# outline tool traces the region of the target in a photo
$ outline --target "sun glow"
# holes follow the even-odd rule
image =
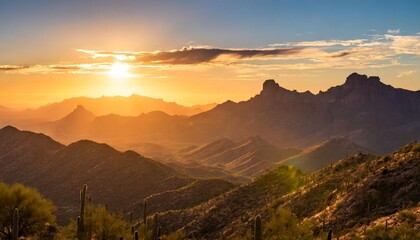
[[[124,78],[129,77],[130,74],[129,73],[130,66],[127,64],[119,62],[115,62],[111,67],[109,74],[116,78]]]

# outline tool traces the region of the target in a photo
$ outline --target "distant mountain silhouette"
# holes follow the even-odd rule
[[[119,96],[94,98],[82,97],[71,98],[58,102],[49,104],[36,109],[25,111],[25,114],[32,116],[32,118],[48,118],[49,121],[53,120],[57,120],[63,117],[79,105],[81,105],[88,109],[98,116],[111,114],[115,114],[125,116],[136,116],[142,113],[146,113],[154,111],[163,111],[170,115],[193,115],[210,109],[217,104],[197,105],[188,107],[172,102],[167,102],[162,99],[160,99],[133,94],[133,95],[127,97]]]
[[[33,126],[31,129],[38,132],[42,132],[48,135],[53,137],[60,136],[60,140],[66,143],[67,142],[72,141],[72,132],[76,131],[80,133],[88,131],[88,125],[95,119],[95,115],[81,105],[77,105],[77,107],[71,112],[59,120],[48,122]],[[79,136],[76,140],[83,138],[89,138],[89,136]],[[66,137],[69,136],[69,138]]]
[[[300,150],[294,149],[279,149],[258,136],[251,136],[236,142],[226,139],[222,139],[212,142],[201,147],[196,148],[189,151],[183,150],[181,155],[186,161],[195,162],[213,167],[220,166],[234,174],[246,177],[253,177],[261,174],[266,170],[274,166],[276,162],[296,154],[300,152]]]
[[[378,153],[388,152],[401,146],[407,142],[420,139],[420,91],[412,91],[394,88],[381,82],[378,77],[370,77],[353,73],[347,79],[343,85],[337,86],[315,95],[309,92],[290,91],[281,87],[273,80],[264,81],[262,92],[247,101],[236,103],[228,101],[208,111],[197,114],[190,117],[182,116],[173,116],[160,112],[153,112],[135,117],[127,117],[114,114],[96,117],[91,123],[84,127],[69,128],[65,134],[50,135],[61,141],[76,140],[82,138],[88,138],[109,143],[120,147],[141,142],[149,142],[164,145],[202,145],[217,139],[225,138],[237,141],[251,135],[258,135],[277,146],[288,147],[305,148],[332,138],[343,137],[359,145]],[[52,125],[42,131],[48,133],[60,133],[60,131],[47,131],[56,125]]]
[[[23,129],[33,129],[37,130],[38,125],[47,122],[56,121],[63,118],[80,105],[87,109],[97,116],[113,114],[124,116],[137,116],[141,114],[156,111],[161,111],[171,115],[183,115],[190,116],[213,108],[216,104],[197,105],[191,106],[185,106],[172,102],[167,102],[162,99],[147,97],[134,94],[128,97],[120,96],[115,96],[94,98],[84,97],[77,97],[68,99],[58,102],[48,104],[35,109],[20,110],[8,109],[0,107],[0,127],[8,125],[13,125]]]
[[[308,148],[299,154],[286,159],[280,162],[281,164],[288,165],[292,165],[304,171],[309,172],[317,170],[322,168],[336,161],[348,156],[360,153],[371,153],[371,151],[352,142],[346,139],[342,138],[335,138],[315,145]]]
[[[133,151],[120,152],[105,144],[101,144],[87,140],[78,141],[67,146],[61,144],[44,135],[25,131],[21,131],[13,127],[8,126],[0,130],[0,179],[8,183],[19,182],[39,189],[43,195],[53,200],[59,209],[58,217],[62,220],[75,216],[79,202],[78,191],[85,182],[89,187],[89,192],[97,203],[109,204],[110,208],[116,210],[123,209],[127,210],[131,205],[148,196],[154,194],[179,189],[178,194],[170,195],[179,198],[185,195],[182,189],[193,182],[202,181],[188,177],[165,165],[144,157]],[[217,179],[219,188],[213,188],[215,192],[208,191],[201,194],[200,198],[190,202],[196,204],[233,187],[231,183]],[[75,111],[86,111],[81,108]],[[184,203],[188,206],[188,200]]]

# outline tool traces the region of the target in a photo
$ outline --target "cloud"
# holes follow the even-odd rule
[[[13,71],[25,69],[29,68],[29,66],[12,65],[11,65],[0,65],[0,71]]]
[[[390,40],[390,45],[389,47],[397,53],[400,54],[407,54],[420,55],[420,36],[403,36],[389,35],[385,35],[385,39]]]
[[[63,64],[41,65],[27,65],[23,66],[17,65],[0,65],[0,71],[3,71],[7,73],[20,73],[25,74],[36,73],[40,74],[53,73],[71,73],[78,74],[99,73],[108,71],[109,67],[109,64],[97,63],[90,63],[86,64]]]
[[[390,29],[386,31],[388,32],[386,33],[391,34],[399,34],[400,33],[400,29]]]
[[[316,69],[353,69],[384,68],[398,66],[418,65],[420,61],[420,35],[371,34],[363,38],[340,40],[336,39],[278,43],[269,44],[270,48],[224,48],[204,45],[184,47],[180,49],[161,51],[107,51],[80,49],[76,51],[88,55],[88,58],[83,57],[83,63],[21,66],[17,65],[0,65],[0,71],[8,73],[42,73],[101,74],[108,73],[112,64],[118,61],[127,63],[138,76],[145,71],[137,71],[137,68],[155,68],[161,70],[190,71],[205,71],[217,67],[233,67],[255,68],[261,71],[268,69],[280,71],[287,69],[295,70]]]
[[[77,50],[89,54],[94,58],[100,58],[98,57],[106,58],[111,57],[119,60],[124,57],[129,61],[144,64],[153,64],[174,65],[183,64],[181,65],[200,64],[221,61],[229,62],[242,59],[267,58],[278,58],[299,53],[301,50],[300,48],[264,49],[234,49],[212,48],[205,46],[197,46],[193,47],[185,47],[179,50],[144,52],[111,52],[107,51]]]
[[[279,43],[269,44],[269,46],[274,47],[286,46],[301,47],[322,47],[343,46],[348,46],[357,45],[367,41],[367,39],[363,39],[345,40],[340,40],[332,39],[334,40],[316,41],[311,41],[293,42]]]
[[[397,76],[397,78],[400,78],[414,74],[416,71],[417,70],[409,70],[405,71],[401,71]]]

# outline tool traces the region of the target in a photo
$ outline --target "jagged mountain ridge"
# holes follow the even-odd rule
[[[210,133],[223,133],[226,137],[234,139],[247,134],[251,131],[280,146],[286,146],[307,147],[329,138],[338,137],[346,137],[358,144],[378,152],[386,152],[401,146],[409,141],[420,139],[420,91],[415,92],[401,89],[396,89],[391,86],[383,84],[378,77],[370,77],[354,73],[349,76],[344,84],[315,95],[309,92],[300,93],[282,88],[273,80],[268,80],[264,83],[262,92],[246,102],[234,103],[229,101],[216,107],[212,110],[190,117],[190,123],[195,129],[204,128]]]

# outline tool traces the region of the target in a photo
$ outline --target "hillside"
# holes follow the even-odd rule
[[[257,178],[252,182],[232,190],[218,197],[191,209],[183,210],[171,211],[161,214],[160,218],[164,231],[171,232],[181,228],[187,233],[197,238],[212,239],[217,239],[223,236],[230,236],[234,223],[244,219],[251,218],[275,198],[294,191],[300,186],[303,173],[295,168],[287,166],[281,166]]]
[[[302,152],[296,155],[281,161],[281,164],[288,165],[292,165],[306,172],[310,172],[318,170],[330,164],[335,161],[342,159],[347,156],[353,155],[359,153],[371,153],[371,151],[352,142],[346,139],[342,138],[335,138],[310,147]]]
[[[274,146],[258,136],[251,136],[235,142],[228,139],[221,139],[188,151],[185,150],[181,152],[181,157],[188,162],[197,162],[206,166],[216,167],[219,166],[233,174],[245,177],[253,177],[261,174],[266,170],[274,166],[276,162],[301,152],[299,150],[290,148],[286,149],[281,149]]]
[[[410,144],[392,154],[379,157],[366,154],[358,154],[338,161],[318,171],[306,175],[291,167],[284,166],[269,172],[257,178],[253,182],[236,188],[218,197],[191,209],[186,210],[170,211],[160,215],[168,232],[181,228],[185,233],[199,238],[212,239],[223,236],[225,238],[236,237],[243,240],[252,228],[254,215],[260,214],[265,224],[270,221],[273,210],[279,207],[291,209],[297,220],[312,224],[315,235],[322,234],[330,228],[334,228],[334,234],[344,235],[354,233],[354,230],[362,226],[375,225],[375,221],[405,209],[409,211],[420,201],[420,191],[418,180],[420,176],[420,144]],[[265,232],[266,236],[271,236],[269,232]]]
[[[45,135],[22,131],[12,127],[4,127],[0,132],[0,174],[2,181],[9,183],[18,182],[39,189],[42,194],[54,201],[58,208],[59,221],[66,221],[75,216],[79,203],[78,190],[84,184],[88,184],[89,192],[97,203],[108,204],[111,210],[127,210],[131,205],[148,196],[159,193],[176,190],[176,194],[170,196],[190,207],[196,204],[209,199],[231,188],[233,185],[222,180],[200,180],[191,178],[182,174],[167,166],[144,157],[133,151],[120,152],[105,144],[99,144],[85,139],[66,146],[60,144]],[[212,188],[202,192],[198,199],[185,194],[191,189],[185,187],[193,183],[197,184],[199,190],[202,183],[205,187],[204,181],[209,182],[215,181],[219,183]],[[164,201],[171,201],[169,197]]]

